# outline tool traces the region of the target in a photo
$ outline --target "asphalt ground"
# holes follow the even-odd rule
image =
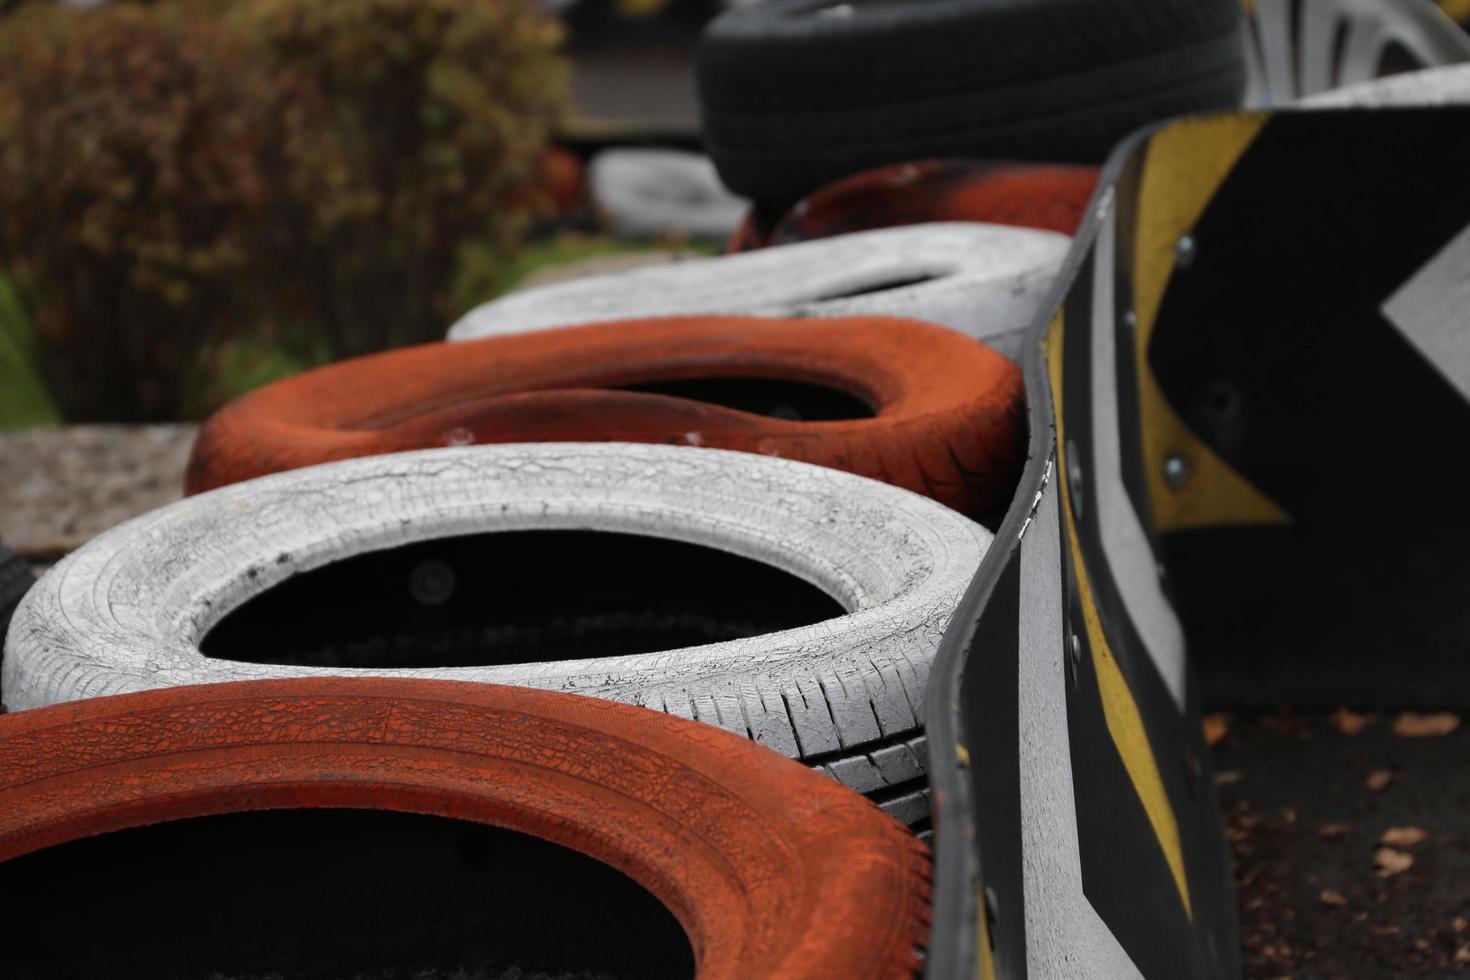
[[[1350,978],[1470,977],[1470,732],[1452,713],[1359,715],[1347,712],[1280,712],[1211,716],[1206,729],[1220,738],[1212,750],[1224,817],[1235,860],[1245,978],[1306,980]]]

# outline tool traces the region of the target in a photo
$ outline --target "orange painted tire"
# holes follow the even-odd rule
[[[98,834],[203,816],[279,809],[356,808],[439,816],[509,828],[583,853],[632,877],[672,911],[690,939],[700,980],[759,977],[897,978],[916,975],[927,936],[929,875],[925,846],[863,798],[792,761],[710,726],[604,701],[526,689],[436,681],[322,679],[254,682],[171,689],[36,709],[0,718],[0,862]]]
[[[586,208],[586,186],[585,167],[579,156],[560,146],[551,146],[544,151],[539,161],[537,182],[544,192],[555,215],[568,215]]]
[[[565,148],[553,145],[545,148],[536,161],[534,172],[528,176],[525,184],[506,206],[508,210],[523,216],[535,218],[565,217],[586,209],[586,187],[585,168],[580,157]]]
[[[1018,367],[988,347],[951,330],[919,322],[888,318],[789,320],[708,316],[629,321],[453,343],[431,344],[359,358],[309,372],[258,390],[216,413],[200,431],[187,472],[186,489],[192,493],[271,473],[345,458],[464,443],[582,441],[677,443],[764,453],[846,470],[919,492],[965,512],[977,512],[1007,501],[1024,458],[1022,379]],[[735,378],[814,385],[866,403],[873,417],[822,421],[775,418],[675,394],[629,388]]]
[[[732,253],[879,228],[941,221],[967,221],[1037,228],[1073,235],[1080,225],[1100,172],[1090,165],[1004,164],[963,160],[925,160],[880,167],[831,183],[775,216],[751,212],[726,249]]]

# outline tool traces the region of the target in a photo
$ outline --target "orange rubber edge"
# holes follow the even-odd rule
[[[912,161],[875,168],[835,182],[812,193],[777,216],[752,210],[727,244],[727,254],[875,229],[930,222],[979,222],[1049,230],[1073,235],[1081,223],[1101,172],[1094,166],[1006,163],[950,159]]]
[[[891,978],[916,976],[927,939],[930,868],[926,846],[861,796],[789,759],[716,728],[645,709],[554,692],[457,682],[390,679],[310,679],[185,687],[71,703],[0,717],[0,861],[90,835],[199,816],[264,809],[354,807],[444,816],[514,829],[579,851],[623,871],[665,903],[685,928],[695,954],[698,978]]]
[[[307,372],[255,391],[216,413],[200,430],[186,474],[186,492],[194,493],[279,471],[352,457],[467,443],[562,441],[624,441],[704,446],[774,455],[858,473],[923,494],[972,514],[1008,501],[1025,456],[1024,390],[1019,367],[980,342],[944,327],[899,318],[767,319],[751,317],[705,316],[633,320],[461,342],[429,344],[363,357]],[[875,417],[833,421],[790,421],[668,395],[622,390],[624,386],[663,381],[721,377],[752,377],[812,383],[843,391],[869,404]]]

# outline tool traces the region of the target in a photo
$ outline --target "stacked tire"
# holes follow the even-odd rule
[[[1097,164],[1125,135],[1148,123],[1180,114],[1237,106],[1246,85],[1242,9],[1237,0],[1146,0],[1120,5],[1081,0],[910,0],[901,3],[816,0],[768,0],[726,13],[709,26],[700,45],[698,75],[707,147],[726,186],[759,202],[786,203],[861,170],[912,160],[948,157]]]
[[[263,388],[219,412],[201,428],[189,465],[185,488],[192,493],[283,470],[359,456],[459,444],[570,441],[648,442],[740,450],[842,469],[921,493],[969,514],[1004,506],[1025,459],[1020,369],[986,346],[929,323],[885,318],[789,320],[736,317],[687,317],[633,321],[495,337],[464,344],[433,344],[346,361]]]
[[[1244,80],[1235,0],[1140,0],[1123,8],[1080,0],[910,0],[904,3],[770,0],[729,11],[706,34],[698,65],[710,154],[724,184],[774,219],[738,239],[760,251],[521,293],[471,311],[442,343],[345,362],[267,388],[226,409],[204,427],[189,467],[189,498],[114,528],[66,558],[17,602],[30,573],[0,548],[0,628],[11,610],[0,688],[9,717],[0,718],[0,881],[52,881],[88,837],[256,811],[370,809],[486,824],[581,853],[642,885],[684,929],[699,977],[891,977],[917,974],[927,931],[927,851],[911,833],[929,821],[923,699],[940,640],[993,538],[973,517],[1004,507],[1024,460],[1020,372],[1013,363],[1061,265],[1105,151],[1130,129],[1166,115],[1233,104]],[[74,913],[75,897],[19,886],[39,915],[6,916],[18,973],[53,970],[58,948],[95,973],[99,959],[53,932]],[[188,928],[127,944],[125,930],[100,943],[114,975],[168,972],[159,955],[241,969],[238,945],[197,946]],[[592,192],[612,215],[645,213],[667,188],[609,159],[593,165]],[[737,211],[698,160],[670,169],[707,207],[685,233],[725,238]],[[546,158],[546,192],[569,211],[583,202],[580,162],[564,154]],[[913,177],[927,182],[924,207],[888,190]],[[1080,164],[997,168],[982,160]],[[293,932],[305,947],[331,930]]]
[[[897,488],[827,468],[751,454],[678,447],[564,443],[452,448],[369,457],[285,472],[185,499],[105,533],[62,561],[27,595],[12,623],[3,670],[4,703],[10,711],[159,687],[280,677],[399,676],[512,684],[623,701],[721,727],[830,774],[911,824],[928,815],[920,716],[929,665],[949,619],[991,540],[989,531],[942,505]],[[583,571],[553,556],[540,573],[534,540],[501,572],[495,549],[536,534],[554,546],[560,533],[619,536],[622,549]],[[686,544],[660,589],[637,591],[638,562],[617,560],[623,554],[647,555],[649,542]],[[712,554],[745,558],[753,566],[699,580]],[[728,586],[775,575],[767,591],[743,596]],[[817,595],[810,603],[789,610],[805,581]],[[520,614],[535,602],[539,581],[548,615]],[[680,579],[693,579],[682,602],[669,602]],[[456,551],[455,538],[478,535]]]
[[[867,231],[733,255],[581,279],[514,293],[472,309],[449,329],[449,340],[464,340],[631,318],[734,314],[789,318],[895,316],[942,325],[984,342],[1013,359],[1019,353],[1022,333],[1032,324],[1066,255],[1071,239],[1055,232],[993,225],[941,222]]]
[[[927,930],[928,861],[925,846],[855,795],[795,764],[713,728],[594,699],[485,685],[331,679],[204,686],[63,705],[0,718],[0,881],[26,895],[0,922],[10,977],[208,975],[383,975],[384,959],[403,957],[430,975],[466,975],[519,941],[503,920],[548,932],[583,904],[589,917],[607,921],[641,929],[629,967],[635,975],[712,978],[840,976],[878,980],[916,975]],[[553,893],[536,920],[518,906],[536,903],[535,879],[569,864],[605,907]],[[442,873],[469,909],[456,908],[422,888],[425,868]],[[544,864],[516,876],[516,849],[535,854]],[[551,971],[586,966],[552,949]],[[448,834],[447,849],[417,831],[426,824]],[[273,942],[262,947],[256,923],[270,923]],[[648,917],[667,919],[666,929],[648,928]],[[347,891],[360,879],[367,896]]]

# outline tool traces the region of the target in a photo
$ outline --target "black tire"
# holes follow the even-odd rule
[[[28,563],[0,542],[0,656],[3,656],[4,639],[7,633],[13,611],[35,580],[34,576]]]
[[[699,82],[707,146],[727,187],[759,201],[788,201],[859,170],[905,160],[936,157],[966,157],[1095,163],[1128,133],[1159,118],[1238,105],[1246,82],[1240,0],[827,0],[770,0],[724,14],[707,28],[699,53]],[[846,17],[822,12],[848,9]]]

